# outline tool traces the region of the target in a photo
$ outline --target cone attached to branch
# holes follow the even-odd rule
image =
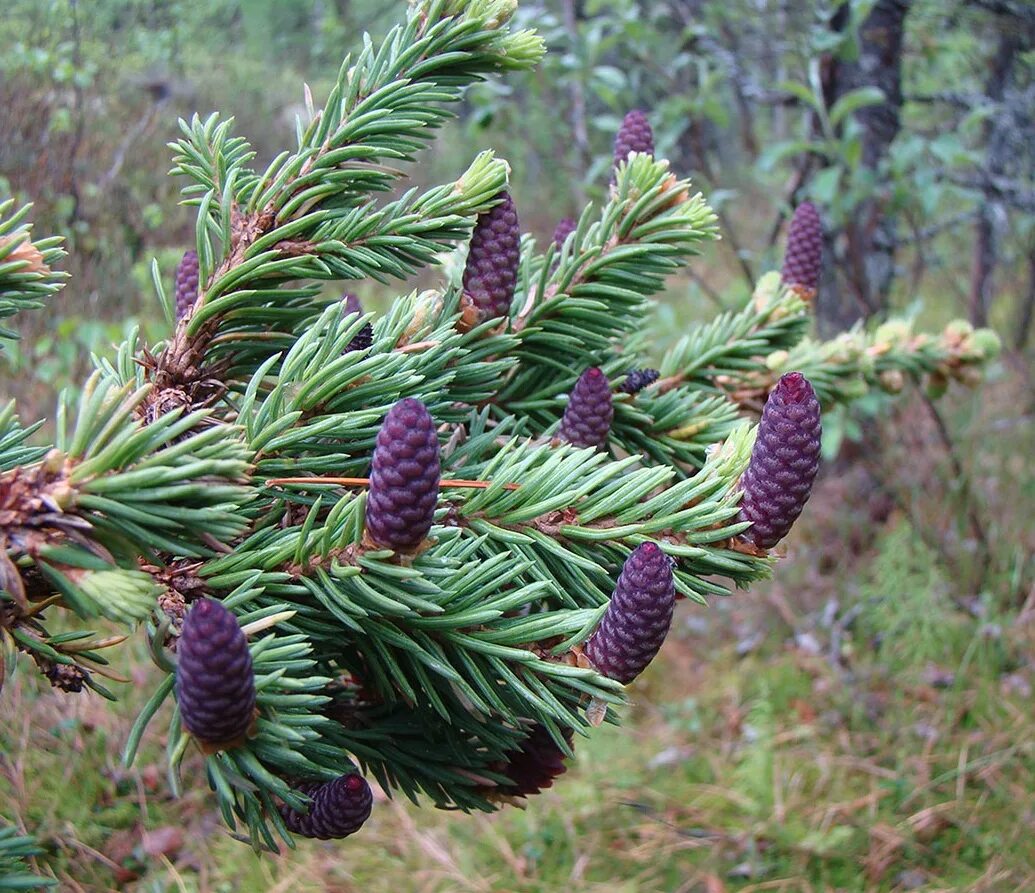
[[[509,759],[502,771],[511,781],[510,785],[501,789],[502,793],[511,796],[528,796],[536,794],[552,786],[555,779],[566,771],[565,760],[566,756],[543,725],[537,723],[532,729],[529,735],[521,744],[519,749],[509,754]],[[565,739],[571,745],[572,735],[570,730],[565,730]]]
[[[675,601],[674,579],[671,560],[655,542],[640,544],[627,558],[606,611],[598,626],[584,647],[584,654],[599,672],[627,685],[643,671],[659,651],[670,627]]]
[[[175,280],[175,308],[177,321],[183,318],[194,304],[198,296],[199,280],[199,260],[196,250],[190,248],[184,254],[176,269]]]
[[[242,742],[255,717],[256,693],[251,656],[245,636],[234,614],[218,601],[202,599],[195,603],[187,614],[177,648],[176,694],[184,727],[211,752],[235,746]]]
[[[659,371],[654,369],[633,369],[628,373],[624,382],[621,387],[622,391],[628,394],[634,394],[653,383],[659,378]]]
[[[289,831],[300,836],[319,839],[338,839],[346,837],[358,831],[370,815],[372,806],[372,793],[368,783],[358,773],[350,773],[326,783],[308,783],[296,786],[298,790],[311,798],[309,812],[305,814],[297,812],[284,805],[280,807],[281,815]]]
[[[592,367],[583,372],[572,391],[556,435],[558,439],[580,447],[604,447],[607,443],[614,412],[610,384],[600,368]]]
[[[439,445],[434,422],[423,403],[415,398],[405,398],[394,405],[387,415],[378,435],[373,456],[366,510],[366,535],[374,544],[402,552],[415,551],[426,538],[432,525],[438,497],[441,469]]]
[[[555,228],[552,239],[553,243],[559,248],[563,247],[569,235],[574,232],[577,226],[576,221],[572,218],[567,217],[560,220]]]
[[[817,293],[822,269],[823,235],[822,225],[818,211],[811,202],[804,202],[796,208],[790,223],[781,277],[783,283],[796,292],[805,300],[812,300]]]
[[[821,448],[821,416],[819,402],[810,382],[800,372],[791,372],[782,376],[770,394],[764,408],[750,460],[740,482],[743,493],[738,520],[754,522],[740,537],[761,549],[770,549],[786,536],[807,502],[819,467]]]
[[[506,316],[509,312],[515,290],[520,259],[520,229],[516,208],[509,192],[502,192],[500,203],[478,217],[471,240],[466,264],[463,275],[463,286],[468,305],[475,310],[476,322]]]
[[[372,326],[368,321],[350,341],[345,349],[345,353],[369,349],[373,342],[373,330]],[[345,293],[342,297],[345,314],[363,314],[363,308],[357,296],[351,293]]]
[[[653,132],[646,115],[642,110],[634,109],[626,114],[616,136],[614,144],[614,159],[613,166],[616,170],[621,163],[625,162],[631,152],[638,152],[653,155],[655,151]]]

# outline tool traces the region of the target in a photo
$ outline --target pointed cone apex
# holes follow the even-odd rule
[[[440,451],[434,422],[421,400],[406,398],[395,404],[387,415],[377,438],[373,456],[366,510],[366,532],[369,539],[378,545],[398,551],[407,552],[416,550],[427,536],[432,525],[439,492],[440,468]]]
[[[345,314],[357,314],[362,315],[364,311],[361,303],[358,297],[352,293],[344,293],[341,300]]]
[[[210,599],[199,599],[186,616],[177,647],[176,693],[183,725],[198,740],[217,749],[235,745],[246,735],[254,718],[256,695],[251,656],[245,636],[234,614],[221,603]]]
[[[175,309],[177,322],[183,318],[194,304],[198,296],[199,280],[199,262],[197,252],[193,249],[189,249],[184,254],[176,269],[175,280]]]
[[[653,131],[645,113],[637,108],[626,114],[616,136],[614,147],[614,168],[626,161],[630,152],[638,152],[653,155],[655,150],[654,146]]]
[[[740,482],[743,493],[738,520],[754,522],[740,537],[759,548],[770,549],[786,536],[807,502],[819,467],[821,448],[821,416],[819,403],[811,385],[801,373],[794,372],[783,375],[770,395],[764,408],[750,460]]]
[[[512,796],[529,796],[551,787],[555,779],[566,771],[565,754],[542,725],[537,723],[517,750],[510,753],[508,762],[501,772],[511,780],[511,785],[501,789],[503,793]],[[571,730],[565,730],[565,738],[570,746],[572,739]]]
[[[285,805],[280,806],[280,813],[289,831],[301,836],[319,839],[338,839],[346,837],[358,831],[369,817],[372,806],[372,793],[368,783],[358,773],[350,773],[326,783],[307,783],[298,785],[296,789],[310,797],[311,801],[308,814],[296,812]]]
[[[591,367],[582,373],[571,394],[556,436],[560,439],[581,448],[590,447],[600,448],[607,444],[613,416],[613,407],[611,389],[607,378],[599,368]]]
[[[786,250],[780,278],[784,284],[800,293],[803,298],[810,299],[815,296],[819,285],[822,268],[823,232],[819,214],[815,206],[810,202],[803,202],[795,211],[789,227]]]
[[[622,391],[629,394],[634,394],[658,380],[659,376],[658,370],[646,368],[648,369],[633,369],[628,373],[624,382],[621,387]]]
[[[599,672],[627,685],[643,671],[660,650],[670,626],[675,602],[674,578],[671,561],[656,543],[646,542],[635,549],[626,561],[607,609],[597,628],[584,647],[584,654]]]
[[[554,244],[559,248],[563,247],[569,235],[574,232],[577,226],[576,221],[571,218],[563,218],[558,223],[554,231],[552,239]]]
[[[509,313],[515,290],[520,259],[520,231],[518,217],[513,200],[508,192],[502,192],[502,201],[478,218],[471,240],[463,278],[464,291],[483,321],[505,316]]]

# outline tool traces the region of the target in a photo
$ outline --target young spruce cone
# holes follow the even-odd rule
[[[634,394],[653,383],[659,378],[659,371],[654,369],[647,368],[645,369],[633,369],[628,373],[624,382],[621,387],[622,391],[629,394]]]
[[[566,217],[560,220],[556,226],[553,235],[553,242],[558,248],[562,248],[569,235],[576,230],[577,224],[573,218]]]
[[[583,372],[572,391],[556,435],[559,439],[580,447],[602,447],[606,445],[613,417],[612,396],[608,380],[599,368],[591,367]]]
[[[470,243],[463,279],[464,291],[476,309],[482,321],[508,315],[514,294],[520,259],[520,233],[518,217],[513,200],[508,192],[503,192],[501,202],[478,217]]]
[[[819,467],[821,444],[821,427],[820,406],[812,386],[800,372],[792,372],[782,376],[770,394],[763,411],[751,457],[740,483],[743,492],[738,520],[754,522],[740,537],[761,549],[770,549],[786,536],[808,499]]]
[[[565,761],[566,755],[557,745],[543,725],[536,723],[529,735],[521,744],[518,750],[511,752],[502,773],[510,779],[511,784],[500,789],[501,793],[511,796],[529,796],[551,787],[555,779],[566,771]],[[573,736],[571,730],[565,730],[565,737],[570,746]]]
[[[351,339],[345,349],[345,353],[369,349],[373,342],[373,328],[369,322],[364,324],[357,334]],[[357,296],[351,293],[345,293],[342,298],[345,314],[363,314],[363,308]]]
[[[439,494],[440,456],[435,424],[423,403],[415,398],[405,398],[394,405],[387,415],[378,435],[373,455],[366,509],[366,531],[369,539],[380,546],[403,552],[415,550],[424,540],[430,531]]]
[[[334,839],[347,837],[360,829],[370,815],[372,806],[372,794],[368,783],[358,773],[351,773],[325,783],[306,783],[297,785],[296,789],[310,797],[311,801],[308,814],[299,813],[282,804],[279,809],[288,831],[301,836],[320,839]]]
[[[256,695],[251,656],[245,636],[235,616],[220,602],[205,598],[197,600],[187,614],[177,648],[176,694],[184,727],[196,738],[214,750],[235,746],[246,735],[254,718]]]
[[[652,128],[644,112],[635,108],[626,114],[616,136],[614,144],[614,168],[625,162],[630,152],[638,152],[653,155],[655,151]]]
[[[796,208],[790,224],[781,276],[783,283],[799,293],[804,299],[809,300],[816,295],[819,284],[822,267],[823,233],[821,221],[816,207],[810,202],[804,202]]]
[[[184,254],[176,269],[175,280],[175,309],[177,321],[181,320],[195,302],[198,296],[199,278],[199,264],[197,252],[193,249],[189,249]]]
[[[656,543],[648,542],[640,545],[627,558],[606,611],[597,628],[584,647],[584,654],[599,672],[624,684],[628,684],[642,672],[659,651],[670,627],[675,601],[674,581],[671,561]]]

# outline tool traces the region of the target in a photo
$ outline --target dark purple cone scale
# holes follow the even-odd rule
[[[520,230],[517,212],[512,198],[508,192],[502,192],[502,201],[478,218],[471,240],[463,278],[464,290],[474,304],[483,320],[506,316],[509,312],[515,289],[520,259]]]
[[[591,367],[582,373],[571,393],[556,436],[560,439],[579,447],[601,447],[607,444],[613,413],[612,395],[608,379],[599,368]]]
[[[749,463],[739,483],[743,492],[738,520],[754,522],[740,537],[759,548],[770,549],[786,536],[807,502],[819,467],[821,447],[821,419],[820,406],[812,386],[800,372],[784,374],[771,392],[765,405]]]
[[[512,796],[529,796],[551,787],[555,779],[566,771],[564,752],[560,749],[544,726],[536,724],[527,738],[521,742],[519,749],[510,753],[507,764],[502,771],[511,781],[511,785],[501,788],[502,792]],[[572,737],[572,733],[568,730],[565,736],[570,745]]]
[[[176,269],[175,280],[175,308],[177,322],[181,319],[194,304],[198,296],[199,278],[199,262],[197,252],[193,249],[189,249],[184,254]]]
[[[365,323],[345,348],[345,353],[369,349],[373,342],[373,329],[371,323]],[[363,314],[363,308],[357,296],[351,293],[345,293],[342,297],[345,314]]]
[[[563,218],[558,223],[555,228],[552,239],[554,244],[559,248],[563,247],[569,235],[574,232],[577,226],[576,221],[572,218]]]
[[[405,398],[394,405],[387,415],[378,435],[373,456],[366,510],[366,531],[369,538],[378,545],[398,551],[413,551],[421,544],[430,531],[439,494],[440,454],[434,421],[421,401],[413,398]]]
[[[636,548],[627,558],[606,611],[597,628],[584,647],[584,653],[599,673],[627,685],[642,672],[660,650],[670,627],[675,601],[674,581],[671,561],[656,543],[647,542]]]
[[[244,635],[234,614],[219,602],[208,598],[196,601],[187,614],[177,648],[176,694],[184,727],[199,740],[213,745],[234,744],[246,734],[253,720],[256,697],[251,655]]]
[[[803,202],[795,211],[790,224],[781,276],[783,283],[791,287],[798,286],[813,294],[818,289],[822,267],[823,235],[821,220],[816,207],[810,202]]]
[[[622,391],[629,394],[634,394],[658,380],[659,376],[658,370],[646,368],[648,369],[633,369],[628,373],[624,382],[621,387]]]
[[[614,164],[615,168],[626,161],[630,152],[638,152],[653,155],[655,150],[654,146],[653,131],[645,113],[637,108],[626,114],[616,136],[614,147]]]
[[[323,839],[337,839],[347,837],[360,829],[370,815],[372,806],[372,793],[368,783],[359,774],[351,773],[325,783],[306,783],[298,785],[295,789],[311,797],[309,812],[305,814],[297,812],[281,804],[280,813],[289,831],[304,837]]]

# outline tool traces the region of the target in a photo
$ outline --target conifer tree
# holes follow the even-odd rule
[[[711,208],[664,160],[632,148],[617,159],[606,202],[585,208],[564,238],[539,245],[516,230],[524,197],[510,194],[507,163],[483,151],[450,184],[398,192],[397,183],[473,82],[536,64],[544,49],[537,35],[511,27],[517,0],[415,0],[402,24],[346,59],[324,105],[309,103],[294,146],[258,170],[249,143],[218,115],[182,122],[173,165],[198,219],[190,277],[153,277],[171,332],[159,345],[129,338],[58,412],[54,444],[40,448],[9,406],[0,415],[0,674],[26,656],[59,687],[109,696],[105,651],[123,638],[100,632],[49,633],[48,616],[63,610],[141,630],[161,674],[124,747],[128,763],[164,701],[173,700],[167,759],[172,785],[208,785],[225,821],[258,848],[356,832],[371,809],[369,784],[447,809],[490,810],[551,785],[593,725],[618,719],[625,686],[654,656],[669,626],[673,598],[702,602],[769,576],[776,558],[750,530],[766,518],[766,463],[787,424],[772,422],[753,459],[758,415],[784,373],[804,373],[811,407],[849,401],[871,386],[895,391],[906,378],[972,378],[997,347],[994,334],[956,327],[939,336],[916,335],[900,320],[824,343],[809,340],[809,303],[776,273],[764,277],[748,304],[690,331],[661,357],[651,357],[648,335],[654,296],[718,233]],[[0,224],[0,315],[37,305],[61,286],[56,240],[29,241],[21,210]],[[400,295],[382,315],[340,295],[362,279],[396,283],[469,242],[468,266],[433,289]],[[781,464],[776,485],[792,492],[771,527],[784,534],[812,485]],[[793,434],[813,476],[820,426],[811,414]],[[181,777],[180,762],[192,746],[205,752],[205,778]],[[751,462],[751,512],[741,511],[741,478]]]

